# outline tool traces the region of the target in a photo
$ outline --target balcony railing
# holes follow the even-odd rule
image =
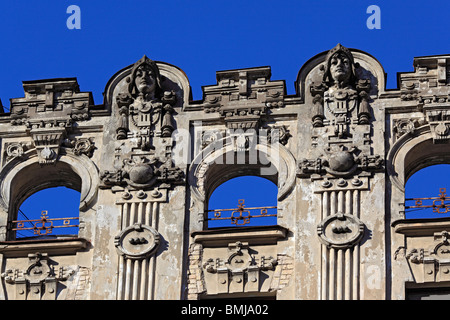
[[[224,224],[220,226],[226,226],[228,220],[230,224],[236,226],[241,226],[249,224],[252,219],[256,218],[260,218],[277,217],[277,206],[253,207],[245,207],[245,199],[238,200],[238,204],[237,208],[225,209],[216,209],[207,211],[207,221],[224,221]]]
[[[79,225],[74,223],[80,219],[78,217],[56,218],[48,218],[48,211],[42,211],[40,219],[21,220],[17,220],[11,221],[11,231],[21,231],[32,230],[34,236],[42,236],[47,235],[53,233],[54,229],[62,228],[79,227]]]
[[[409,198],[405,199],[405,208],[408,212],[425,209],[430,209],[434,213],[441,214],[445,214],[450,212],[450,198],[446,194],[446,188],[439,188],[439,197]],[[411,203],[410,206],[406,204]]]

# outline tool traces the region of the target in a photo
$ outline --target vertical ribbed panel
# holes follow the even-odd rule
[[[134,260],[119,255],[118,277],[117,300],[152,300],[154,297],[155,270],[156,264],[154,255],[147,258]],[[121,228],[122,230],[134,224],[139,223],[147,225],[157,229],[158,225],[159,206],[158,202],[130,202],[121,204],[122,225]]]
[[[359,280],[360,271],[359,244],[355,244],[353,247],[345,248],[330,248],[326,245],[322,243],[321,252],[321,257],[322,261],[321,268],[321,300],[358,300],[360,287]],[[343,191],[326,191],[321,194],[321,216],[322,220],[339,212],[344,212],[349,215],[353,215],[360,219],[360,190],[345,190]]]

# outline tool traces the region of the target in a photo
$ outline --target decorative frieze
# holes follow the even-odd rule
[[[170,158],[163,164],[158,158],[152,157],[136,156],[131,158],[127,158],[123,160],[121,169],[113,171],[104,170],[100,174],[101,183],[100,188],[126,187],[135,190],[143,189],[147,190],[156,186],[162,189],[165,188],[171,188],[175,185],[182,184],[184,181],[184,172],[177,167],[174,167]]]
[[[299,299],[375,299],[403,297],[403,282],[431,283],[450,281],[450,238],[445,232],[431,233],[447,229],[441,226],[420,240],[415,230],[403,237],[390,231],[390,220],[401,216],[404,183],[420,167],[448,159],[444,144],[450,140],[450,121],[448,85],[449,56],[415,58],[414,72],[399,74],[399,88],[386,90],[384,70],[374,58],[362,51],[339,46],[311,58],[300,71],[296,83],[296,93],[287,95],[284,81],[272,81],[270,67],[218,71],[216,85],[204,86],[202,101],[192,101],[189,82],[180,68],[145,57],[116,73],[105,88],[104,101],[95,106],[90,93],[80,92],[76,79],[55,79],[24,82],[25,98],[11,99],[11,112],[2,115],[2,176],[0,234],[3,240],[0,259],[4,287],[0,297],[21,299],[108,298],[121,300],[271,297]],[[80,236],[91,240],[37,238],[17,241],[8,229],[24,199],[36,190],[60,184],[80,190]],[[236,229],[207,227],[208,200],[222,183],[235,176],[262,175],[277,184],[277,226],[244,227],[249,217],[244,207],[230,215]],[[426,229],[431,224],[416,220],[415,229]],[[26,255],[42,249],[48,254]],[[405,250],[404,259],[399,255],[399,245]],[[56,255],[54,264],[47,255]]]
[[[197,299],[201,295],[234,294],[252,293],[257,294],[265,294],[274,290],[280,290],[287,286],[293,273],[293,257],[277,252],[277,241],[285,238],[287,229],[277,226],[267,226],[262,228],[254,227],[242,227],[220,232],[212,230],[200,232],[193,234],[194,242],[190,247],[189,256],[190,261],[189,268],[188,295],[191,299]]]
[[[246,292],[259,291],[260,283],[260,271],[274,270],[277,263],[276,258],[271,256],[267,257],[249,253],[249,246],[247,242],[237,242],[228,244],[228,253],[226,258],[210,258],[203,264],[203,268],[209,273],[216,274],[217,288],[217,293],[225,293]]]
[[[205,100],[204,109],[205,113],[213,113],[218,112],[221,118],[225,123],[228,129],[253,129],[257,130],[260,128],[268,114],[268,110],[280,108],[284,107],[284,101],[285,89],[283,81],[270,81],[271,71],[269,67],[262,67],[260,68],[255,68],[225,71],[217,72],[217,85],[204,87]]]
[[[331,147],[325,148],[323,156],[316,159],[303,159],[298,162],[297,176],[302,178],[309,177],[318,178],[326,175],[330,178],[348,177],[354,175],[369,174],[372,172],[377,172],[384,169],[384,159],[379,155],[368,155],[363,153],[355,147],[348,147],[344,145],[332,145]]]
[[[406,250],[406,259],[407,259],[415,280],[418,283],[435,282],[450,281],[450,242],[449,244],[450,234],[448,231],[443,231],[434,233],[434,245],[429,248],[410,248]]]
[[[48,254],[38,252],[33,254],[28,254],[29,265],[25,270],[15,269],[8,269],[1,275],[5,282],[15,286],[15,299],[20,300],[55,300],[57,293],[57,286],[59,281],[65,281],[75,273],[75,271],[69,268],[62,266],[55,270],[54,265],[49,263],[49,259]]]
[[[52,126],[53,127],[70,126],[72,122],[79,121],[84,121],[90,119],[90,112],[89,107],[94,104],[91,92],[80,92],[76,78],[61,78],[56,79],[29,81],[23,81],[23,86],[25,93],[25,98],[16,98],[11,100],[11,125],[25,125],[31,129],[35,129],[44,125],[46,127]]]

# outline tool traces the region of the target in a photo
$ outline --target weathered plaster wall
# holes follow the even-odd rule
[[[233,297],[269,297],[280,299],[406,299],[406,289],[423,285],[439,287],[447,285],[445,254],[449,225],[447,221],[404,221],[404,185],[411,174],[428,165],[449,162],[450,114],[448,110],[448,56],[414,58],[414,72],[400,73],[398,89],[385,91],[385,73],[377,60],[367,53],[339,45],[310,59],[299,71],[293,95],[287,95],[285,81],[271,79],[270,67],[217,71],[217,82],[203,87],[204,95],[202,101],[192,101],[188,79],[181,69],[166,63],[153,61],[146,57],[117,72],[106,85],[104,103],[95,105],[89,92],[80,92],[76,78],[24,81],[24,97],[11,99],[11,112],[0,114],[0,247],[1,299],[195,299]],[[208,230],[205,215],[209,197],[217,186],[234,176],[263,175],[278,185],[277,226],[251,227],[217,230]],[[37,190],[63,184],[81,192],[78,238],[16,239],[11,228],[21,202]],[[270,164],[275,171],[265,172]]]

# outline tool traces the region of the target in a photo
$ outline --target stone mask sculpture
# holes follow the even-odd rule
[[[147,151],[151,146],[151,137],[159,135],[165,137],[169,137],[174,129],[172,115],[174,112],[173,105],[175,102],[175,97],[173,92],[163,92],[161,85],[162,78],[157,63],[144,55],[141,59],[134,64],[129,75],[126,79],[128,85],[127,92],[118,94],[116,98],[119,109],[119,124],[116,130],[118,140],[127,139],[128,133],[131,129],[129,121],[133,124],[138,136],[140,143],[139,147]]]
[[[144,55],[139,61],[135,63],[127,80],[129,84],[128,89],[129,93],[135,98],[142,97],[147,101],[154,99],[160,95],[161,89],[161,80],[159,70],[155,62],[151,60]]]
[[[355,68],[359,67],[359,64],[355,63],[353,56],[349,49],[346,48],[339,44],[328,52],[326,59],[323,82],[329,87],[334,86],[338,88],[343,88],[350,85],[354,84],[356,80],[355,72]]]
[[[344,138],[350,135],[347,127],[355,115],[358,124],[369,124],[370,113],[368,101],[369,97],[370,84],[369,80],[358,79],[356,72],[360,65],[354,61],[353,55],[349,49],[339,44],[328,52],[324,63],[321,67],[323,74],[322,82],[318,85],[311,85],[311,92],[313,96],[314,109],[314,113],[312,118],[314,127],[321,127],[325,125],[326,118],[335,125],[335,134],[340,138]]]

